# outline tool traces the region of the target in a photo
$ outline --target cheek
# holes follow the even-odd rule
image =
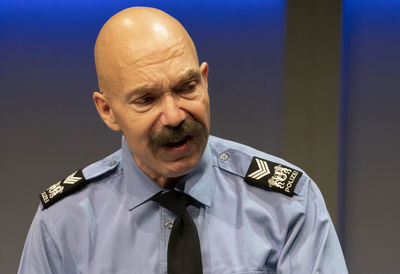
[[[142,139],[145,140],[145,138],[148,134],[151,131],[154,119],[150,115],[146,115],[135,113],[127,107],[118,113],[117,117],[118,123],[120,126],[122,131],[126,137],[131,139],[135,139],[135,141],[140,142]]]
[[[188,114],[191,118],[197,120],[206,125],[208,125],[209,121],[209,110],[207,102],[202,100],[197,100],[199,101],[189,101],[185,103],[182,107]]]
[[[207,127],[209,127],[210,121],[210,104],[208,94],[206,94],[206,95],[203,99],[201,103],[202,107],[202,110],[203,114],[202,114],[205,124],[206,122]]]

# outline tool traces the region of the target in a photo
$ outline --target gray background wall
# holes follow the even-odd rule
[[[348,256],[348,264],[353,273],[399,273],[398,265],[400,238],[397,234],[400,230],[399,199],[400,188],[398,172],[400,149],[400,76],[400,1],[363,1],[359,0],[346,2],[344,9],[343,82],[343,91],[347,101],[345,109],[346,119],[343,130],[346,134],[345,149],[343,156],[346,192],[345,203],[345,250]]]
[[[91,94],[97,87],[92,54],[93,44],[101,25],[114,13],[133,4],[157,6],[178,18],[186,27],[197,45],[200,58],[210,63],[210,88],[213,134],[245,143],[275,155],[282,156],[306,169],[318,182],[341,237],[350,273],[397,273],[396,250],[400,243],[396,233],[400,227],[396,201],[399,188],[396,170],[399,152],[399,94],[400,4],[392,0],[375,1],[369,0],[323,1],[314,0],[292,1],[261,0],[191,1],[97,1],[95,6],[92,1],[7,0],[0,3],[0,164],[2,189],[0,199],[0,266],[2,273],[15,273],[28,229],[38,204],[38,192],[77,168],[83,167],[117,149],[120,143],[120,135],[109,131],[98,118],[91,101]]]
[[[2,273],[15,273],[28,229],[38,205],[38,195],[42,190],[76,169],[87,165],[118,149],[120,145],[120,135],[109,131],[99,118],[91,100],[91,94],[97,87],[92,51],[97,32],[108,18],[118,11],[132,5],[132,1],[96,1],[96,7],[90,1],[34,1],[16,2],[10,1],[0,7],[0,57],[1,177],[2,188],[0,201],[1,223],[0,268]],[[227,8],[226,1],[191,1],[187,3],[180,1],[133,1],[138,5],[150,5],[161,8],[177,18],[184,24],[196,43],[200,59],[208,62],[210,66],[209,92],[211,97],[212,134],[247,143],[274,154],[280,154],[282,77],[284,42],[284,3],[272,1],[265,2],[255,1],[245,4],[241,1],[237,1]],[[261,128],[258,117],[262,117]]]

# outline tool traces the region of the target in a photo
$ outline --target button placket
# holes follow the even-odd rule
[[[165,229],[164,224],[168,218],[166,210],[160,206],[159,208],[161,217],[160,220],[160,233],[161,237],[160,248],[160,273],[167,274],[167,250],[169,235],[169,230]]]
[[[161,230],[161,240],[162,242],[160,243],[161,249],[161,263],[160,265],[161,269],[161,273],[163,273],[167,274],[167,261],[168,247],[168,243],[171,231],[173,225],[173,221],[176,217],[174,214],[165,208],[161,206],[160,205],[161,215],[161,226],[160,224]]]

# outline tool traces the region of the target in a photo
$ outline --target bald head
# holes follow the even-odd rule
[[[95,61],[100,91],[104,93],[110,93],[120,89],[119,82],[127,77],[127,68],[131,74],[136,69],[140,70],[143,66],[150,66],[161,61],[167,61],[181,55],[186,55],[193,59],[198,64],[196,49],[190,37],[182,25],[175,19],[164,12],[157,9],[146,7],[133,7],[124,10],[111,17],[105,24],[98,35],[95,46]]]
[[[95,47],[95,59],[100,91],[92,94],[99,115],[110,129],[122,132],[138,167],[152,179],[163,187],[167,186],[170,178],[178,178],[194,169],[200,160],[206,146],[209,132],[210,117],[208,87],[208,64],[204,61],[200,66],[193,42],[181,24],[169,15],[157,9],[141,7],[134,7],[122,11],[110,18],[103,27],[98,36]],[[178,129],[174,136],[166,133]]]

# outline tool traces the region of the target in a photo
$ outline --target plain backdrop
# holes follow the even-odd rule
[[[93,56],[93,47],[98,32],[107,19],[120,10],[133,5],[148,5],[160,8],[180,20],[187,29],[197,46],[200,60],[209,62],[209,89],[211,100],[212,134],[246,143],[273,154],[280,154],[280,135],[284,24],[284,3],[279,1],[250,1],[246,4],[241,1],[34,1],[7,1],[0,3],[0,54],[1,180],[2,189],[0,202],[1,222],[0,268],[2,273],[15,273],[29,226],[39,203],[38,194],[44,189],[72,172],[104,157],[120,147],[120,133],[111,132],[99,118],[92,102],[91,95],[97,88]]]
[[[102,158],[120,147],[120,134],[109,131],[98,116],[90,96],[97,86],[93,57],[93,47],[98,31],[107,19],[121,9],[134,5],[147,5],[161,8],[180,20],[191,35],[197,47],[200,60],[210,63],[209,88],[211,100],[212,134],[242,142],[275,155],[282,156],[282,97],[284,78],[286,0],[202,0],[138,1],[118,0],[114,1],[64,0],[3,0],[0,4],[0,168],[1,175],[0,208],[0,273],[15,273],[29,226],[39,203],[38,194],[44,189],[74,171]],[[340,160],[345,163],[344,177],[345,193],[336,201],[345,205],[341,214],[345,214],[345,235],[344,249],[350,273],[398,273],[398,253],[400,224],[398,198],[400,191],[399,175],[400,103],[400,2],[393,0],[343,0],[341,67],[341,90],[337,93],[342,95],[341,113],[343,120],[344,154]]]

